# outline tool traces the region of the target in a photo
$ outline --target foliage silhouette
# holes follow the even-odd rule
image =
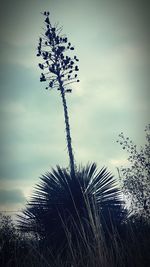
[[[17,237],[17,232],[15,228],[15,226],[11,217],[6,215],[3,215],[1,212],[0,214],[0,266],[7,266],[8,261],[10,260],[7,260],[11,258],[14,256],[13,253],[13,247],[17,240],[18,236]]]
[[[68,38],[61,33],[62,28],[57,25],[52,26],[49,16],[49,12],[44,12],[43,14],[45,18],[45,25],[44,34],[39,39],[38,51],[37,56],[43,58],[44,62],[40,63],[39,62],[39,66],[42,71],[40,79],[41,82],[48,82],[46,89],[55,89],[59,91],[61,96],[63,105],[65,122],[66,134],[67,145],[69,157],[71,174],[74,176],[75,174],[75,166],[72,145],[70,129],[69,119],[66,98],[66,93],[71,93],[73,90],[67,87],[71,84],[75,82],[79,82],[77,75],[77,73],[79,70],[77,63],[79,60],[77,56],[71,57],[70,54],[74,48],[68,40]],[[65,53],[68,52],[68,55]]]
[[[66,232],[66,228],[69,229],[72,242],[75,242],[77,229],[85,228],[84,229],[85,234],[90,232],[90,212],[94,213],[97,212],[100,217],[103,228],[110,231],[112,224],[118,226],[125,220],[126,214],[121,197],[120,191],[117,187],[115,178],[103,167],[98,173],[95,162],[84,167],[81,166],[76,172],[75,179],[74,180],[68,171],[58,166],[49,173],[41,177],[41,183],[37,186],[31,199],[23,213],[19,218],[19,228],[23,231],[37,233],[40,239],[49,243],[49,245],[54,251],[54,252],[59,250],[66,246],[67,242]],[[77,239],[81,238],[78,234]]]
[[[94,246],[91,242],[88,242],[83,254],[82,250],[79,246],[78,251],[77,251],[73,244],[72,250],[73,254],[70,258],[71,251],[68,248],[67,252],[70,264],[69,266],[68,261],[63,262],[60,254],[55,255],[55,258],[51,257],[49,247],[44,245],[41,250],[40,244],[40,240],[36,239],[31,236],[29,237],[17,231],[16,226],[17,225],[13,225],[10,216],[4,216],[0,214],[0,266],[3,267],[15,267],[13,266],[20,267],[61,267],[67,267],[72,265],[76,267],[97,267],[101,266],[106,267],[110,267],[110,262],[112,267],[120,266],[123,267],[131,267],[136,266],[138,267],[149,266],[150,258],[149,250],[150,244],[150,225],[145,223],[141,225],[141,220],[135,219],[134,222],[128,218],[127,222],[121,226],[124,231],[124,235],[118,235],[118,232],[114,232],[114,234],[111,240],[111,247],[106,244],[105,239],[102,232],[97,232],[99,241],[99,245],[97,248],[97,243],[94,242]]]
[[[148,125],[147,125],[145,129],[146,137],[146,144],[138,150],[137,147],[129,137],[125,138],[122,132],[119,136],[119,140],[118,141],[124,150],[126,150],[129,154],[128,160],[130,164],[128,167],[121,167],[120,172],[120,178],[123,184],[123,190],[126,195],[131,199],[131,207],[134,212],[138,214],[144,218],[150,219],[150,124]]]

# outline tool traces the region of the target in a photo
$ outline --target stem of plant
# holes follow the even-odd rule
[[[78,66],[76,65],[79,60],[76,56],[72,57],[65,55],[66,51],[74,50],[74,48],[68,40],[67,38],[60,34],[60,29],[55,26],[53,28],[49,19],[49,12],[44,11],[43,15],[47,18],[44,20],[46,27],[45,35],[39,38],[38,52],[37,56],[42,56],[44,60],[44,63],[39,63],[39,67],[44,71],[41,74],[40,81],[42,82],[49,81],[48,87],[45,89],[51,88],[49,89],[56,88],[60,90],[62,101],[64,112],[66,135],[67,146],[69,158],[70,166],[70,171],[72,178],[75,177],[75,165],[70,131],[69,118],[65,94],[71,92],[72,90],[65,87],[74,82],[79,82],[76,72],[79,70]]]
[[[69,154],[70,168],[71,176],[74,177],[75,177],[75,167],[73,151],[72,147],[72,143],[70,129],[69,119],[67,105],[66,101],[65,92],[60,76],[58,74],[58,81],[60,85],[60,89],[62,100],[63,107],[64,111],[65,124],[66,128],[66,137],[68,153]]]

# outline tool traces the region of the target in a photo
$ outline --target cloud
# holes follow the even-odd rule
[[[22,190],[18,189],[8,190],[4,189],[0,189],[0,204],[10,204],[14,203],[15,204],[19,203],[23,203],[25,202],[25,198],[23,193]]]

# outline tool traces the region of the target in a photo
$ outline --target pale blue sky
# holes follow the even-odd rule
[[[149,122],[149,103],[150,97],[149,84],[150,80],[149,33],[149,14],[150,8],[148,1],[90,0],[78,0],[74,1],[68,0],[43,1],[35,0],[26,1],[18,0],[11,1],[3,0],[1,4],[0,16],[1,30],[1,69],[0,74],[1,82],[0,109],[1,123],[0,132],[1,136],[0,183],[1,188],[0,209],[17,209],[23,206],[25,198],[31,194],[34,185],[39,182],[39,176],[57,165],[68,166],[68,160],[66,147],[62,105],[58,92],[49,92],[45,90],[45,84],[39,82],[40,72],[37,66],[39,60],[36,56],[36,50],[38,39],[43,27],[43,18],[40,12],[46,10],[50,10],[52,22],[59,22],[63,27],[63,31],[75,47],[75,52],[80,60],[80,70],[79,74],[81,82],[73,85],[73,93],[67,97],[75,156],[77,164],[96,161],[100,169],[104,164],[117,176],[116,167],[125,164],[126,154],[116,142],[119,133],[123,131],[126,136],[130,136],[137,144],[142,144],[144,140],[144,128]]]

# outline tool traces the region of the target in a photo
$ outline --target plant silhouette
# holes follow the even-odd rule
[[[66,98],[66,93],[71,93],[73,89],[67,88],[70,84],[75,82],[79,82],[77,73],[79,70],[77,63],[80,60],[75,56],[70,58],[69,53],[74,50],[74,48],[69,41],[68,43],[68,38],[62,34],[62,28],[57,25],[53,26],[50,21],[49,16],[49,12],[44,12],[43,14],[45,18],[45,30],[44,34],[39,39],[38,51],[37,56],[43,58],[44,62],[39,64],[40,69],[42,69],[40,80],[42,82],[48,82],[46,89],[55,89],[59,91],[61,96],[63,105],[65,122],[66,134],[67,145],[69,157],[70,165],[70,169],[72,176],[75,176],[75,166],[72,145],[70,129],[69,119]],[[68,55],[65,53],[68,52]]]
[[[127,151],[129,155],[128,157],[128,161],[130,165],[126,167],[121,167],[120,169],[119,176],[120,174],[120,179],[123,185],[123,190],[126,195],[131,201],[131,207],[132,212],[139,214],[142,217],[150,218],[150,124],[148,124],[145,129],[146,139],[146,144],[138,149],[137,145],[128,137],[125,137],[123,133],[122,132],[119,136],[119,140],[116,142],[119,142],[123,149]]]
[[[91,211],[96,212],[101,219],[101,223],[104,231],[111,230],[112,223],[113,225],[118,226],[125,220],[126,214],[121,197],[119,189],[116,186],[116,179],[104,168],[98,172],[95,162],[84,167],[81,166],[76,172],[76,179],[73,179],[68,171],[57,166],[57,168],[46,174],[41,177],[41,183],[36,188],[31,200],[28,204],[22,215],[19,218],[20,229],[24,232],[28,232],[37,233],[42,241],[46,241],[54,252],[57,252],[66,247],[67,241],[66,228],[69,232],[72,241],[75,245],[76,235],[79,242],[80,235],[76,234],[79,229],[83,228],[85,233],[87,233],[90,237],[91,225],[89,216]]]
[[[75,167],[74,157],[72,149],[69,120],[66,99],[66,93],[72,92],[68,87],[69,83],[79,82],[77,77],[78,67],[75,63],[79,61],[76,55],[72,58],[64,54],[75,49],[65,36],[61,35],[61,29],[57,26],[52,27],[49,17],[49,12],[44,12],[46,29],[42,39],[40,36],[37,56],[41,56],[45,62],[38,64],[42,71],[40,79],[41,82],[48,82],[46,89],[55,89],[59,91],[61,96],[64,110],[67,143],[70,165],[70,169],[58,167],[59,166],[41,177],[40,183],[36,187],[33,195],[22,214],[18,218],[20,231],[35,233],[39,238],[42,243],[46,243],[54,255],[58,254],[61,251],[66,252],[70,243],[77,247],[79,243],[83,244],[79,247],[83,249],[87,239],[94,247],[94,240],[97,236],[96,231],[96,222],[100,217],[100,223],[106,234],[112,230],[113,227],[118,227],[126,219],[126,211],[124,208],[120,190],[117,187],[115,178],[104,168],[98,171],[95,163],[89,164],[85,167],[81,166],[79,168]]]

